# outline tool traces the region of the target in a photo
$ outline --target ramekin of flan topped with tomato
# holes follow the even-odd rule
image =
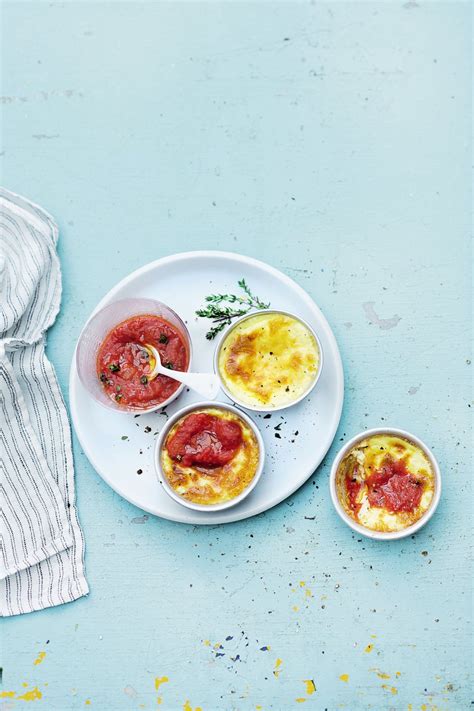
[[[185,407],[170,418],[161,432],[156,444],[155,461],[158,477],[166,492],[176,501],[192,509],[204,511],[219,511],[237,504],[253,490],[262,474],[264,461],[264,444],[258,429],[248,416],[233,406],[204,402]]]
[[[223,390],[232,401],[247,409],[266,412],[285,409],[299,402],[308,395],[315,386],[322,372],[323,356],[320,340],[309,324],[299,317],[287,312],[274,310],[264,310],[241,317],[223,335],[216,349],[214,367],[220,378]]]
[[[126,412],[148,412],[167,405],[179,395],[184,386],[171,377],[157,373],[155,367],[158,360],[171,372],[189,370],[192,350],[190,336],[184,323],[176,313],[166,305],[151,299],[130,298],[114,302],[99,311],[86,325],[80,337],[76,355],[77,368],[82,383],[98,402],[117,411]]]
[[[369,430],[354,437],[340,451],[333,464],[330,477],[330,489],[333,502],[338,513],[349,526],[358,532],[373,538],[386,539],[400,538],[412,534],[427,522],[436,509],[441,494],[441,479],[438,463],[429,448],[418,438],[404,430],[386,428]]]

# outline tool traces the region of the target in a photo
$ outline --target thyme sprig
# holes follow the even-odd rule
[[[209,330],[206,334],[206,338],[210,340],[214,339],[216,335],[232,322],[232,319],[237,318],[246,314],[252,309],[267,309],[271,304],[265,303],[258,297],[252,293],[244,278],[238,281],[238,285],[244,293],[244,295],[229,294],[214,294],[208,295],[204,300],[209,303],[203,308],[196,310],[196,314],[201,317],[212,319],[214,325]],[[227,304],[238,304],[238,307],[232,307]]]

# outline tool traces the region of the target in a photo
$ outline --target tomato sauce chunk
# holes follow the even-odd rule
[[[107,394],[119,405],[140,409],[158,405],[168,399],[180,386],[179,382],[160,374],[155,377],[150,377],[154,367],[154,358],[146,346],[153,346],[160,355],[162,365],[172,370],[187,370],[189,363],[189,349],[184,335],[173,325],[163,318],[150,314],[142,314],[128,319],[115,326],[106,336],[99,349],[97,357],[97,374]]]
[[[346,475],[345,483],[347,492],[348,499],[348,503],[351,509],[354,513],[358,512],[360,508],[360,504],[357,499],[363,484],[356,477],[357,471],[356,467],[353,472]]]
[[[366,479],[366,484],[368,488],[368,500],[371,506],[383,508],[394,513],[403,511],[408,512],[412,511],[419,506],[423,492],[423,486],[409,473],[403,460],[395,460],[391,458],[386,458],[381,467]]]
[[[204,468],[214,468],[222,466],[231,460],[235,455],[243,440],[241,427],[238,422],[230,421],[205,413],[189,414],[180,424],[172,436],[167,442],[166,447],[171,458],[181,462],[185,466],[200,466]]]

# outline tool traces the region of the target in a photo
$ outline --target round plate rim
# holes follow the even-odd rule
[[[149,507],[138,502],[122,491],[108,476],[95,465],[93,454],[81,438],[80,419],[77,406],[76,389],[78,377],[76,367],[76,356],[77,342],[74,350],[69,373],[69,404],[72,423],[79,442],[90,464],[103,480],[124,499],[138,508],[157,517],[176,522],[195,525],[219,525],[247,519],[267,511],[288,498],[300,488],[318,468],[332,445],[341,419],[344,397],[344,378],[342,360],[335,336],[325,316],[309,294],[291,278],[276,268],[258,259],[230,251],[212,250],[193,250],[165,256],[148,263],[128,274],[106,293],[93,310],[86,322],[101,308],[112,300],[117,292],[133,280],[157,268],[171,263],[193,259],[212,258],[230,259],[262,269],[295,290],[306,303],[310,309],[317,312],[326,330],[327,336],[332,339],[336,357],[335,361],[337,400],[334,411],[332,427],[321,454],[313,467],[297,479],[296,483],[283,496],[279,495],[251,509],[232,515],[232,509],[227,510],[226,520],[220,520],[218,511],[214,521],[203,521],[194,519],[191,510],[183,510],[183,515],[166,514],[158,513]]]

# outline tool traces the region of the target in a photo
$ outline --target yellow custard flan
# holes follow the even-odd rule
[[[277,312],[270,312],[254,315],[241,321],[227,333],[220,347],[217,366],[222,382],[232,397],[242,404],[257,408],[270,410],[287,406],[298,399],[308,391],[315,380],[319,370],[321,360],[319,346],[313,333],[302,321],[288,314]]]
[[[220,504],[239,496],[251,483],[259,467],[260,461],[260,447],[253,430],[243,418],[225,408],[210,407],[194,411],[182,417],[173,425],[164,442],[160,454],[160,461],[162,472],[171,488],[180,496],[191,502],[206,505]]]
[[[368,437],[355,444],[341,461],[336,474],[336,489],[338,497],[346,513],[357,522],[371,530],[385,532],[399,531],[413,524],[420,519],[430,506],[434,495],[435,485],[435,477],[431,463],[425,452],[416,444],[404,438],[390,434],[378,434]]]

